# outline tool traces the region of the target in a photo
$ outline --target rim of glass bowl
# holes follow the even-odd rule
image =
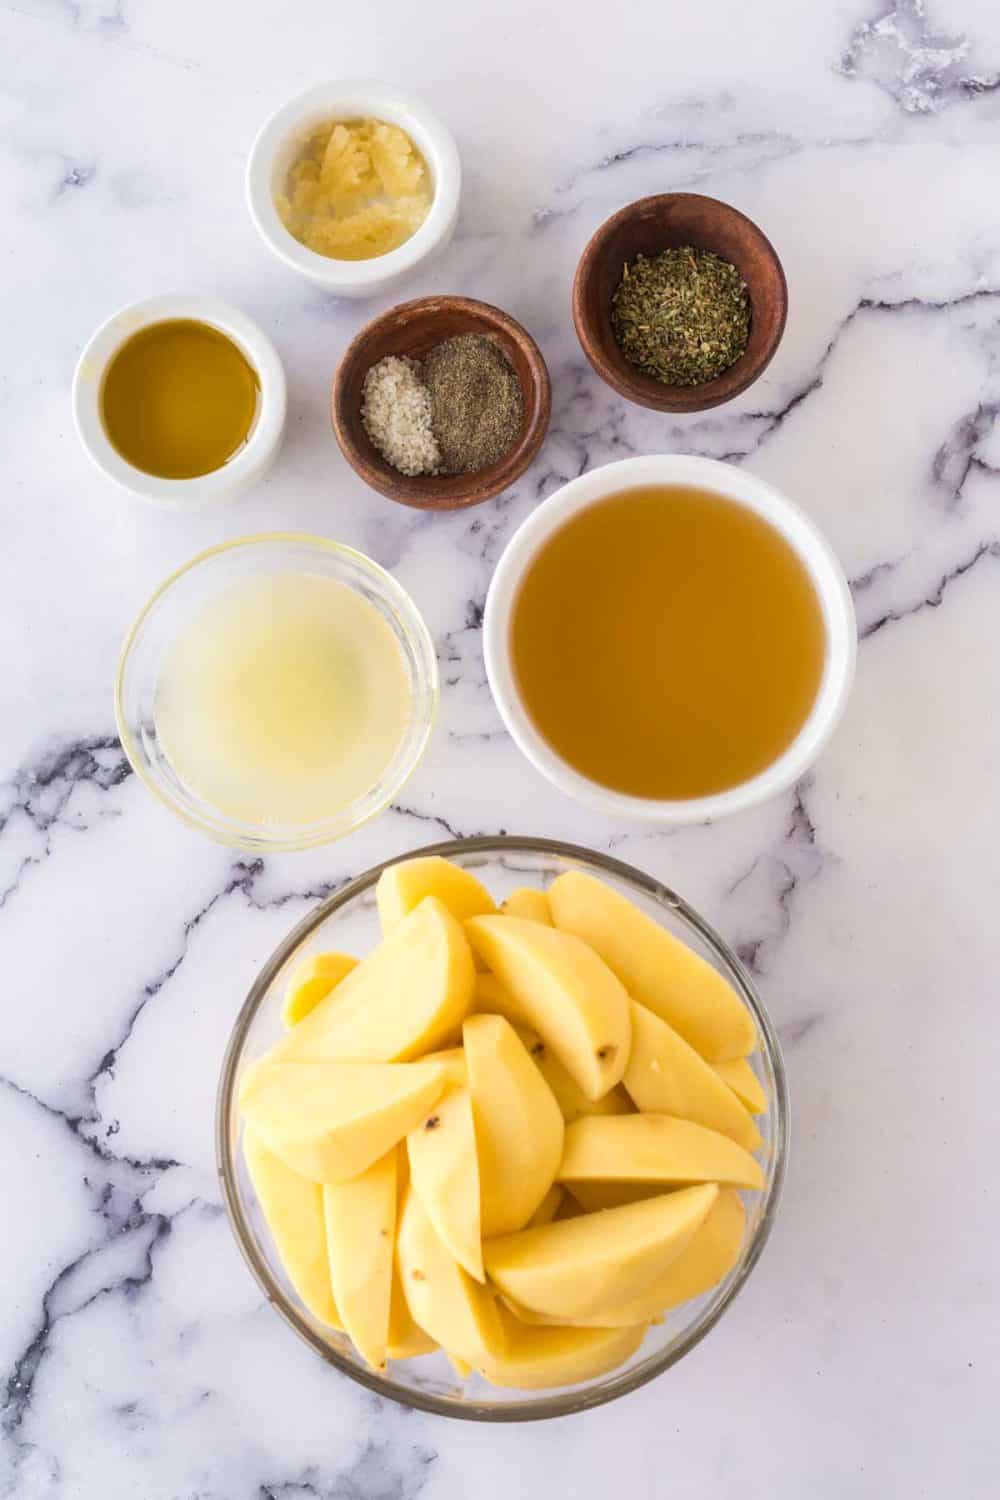
[[[558,840],[509,835],[442,841],[387,860],[348,882],[298,923],[263,965],[237,1017],[224,1055],[216,1103],[216,1161],[224,1205],[241,1253],[266,1297],[288,1324],[328,1363],[374,1392],[409,1407],[460,1420],[508,1422],[540,1420],[586,1411],[633,1392],[675,1364],[707,1335],[739,1293],[759,1259],[774,1225],[786,1171],[789,1129],[787,1083],[779,1040],[756,987],[739,958],[702,916],[666,885],[628,864],[585,847]],[[675,1342],[640,1366],[614,1377],[602,1377],[601,1384],[492,1406],[474,1401],[459,1403],[398,1385],[346,1360],[311,1328],[271,1273],[245,1213],[236,1179],[231,1122],[238,1065],[246,1036],[274,980],[293,951],[330,916],[373,888],[383,870],[403,858],[519,852],[554,855],[614,876],[667,907],[694,930],[716,958],[753,1014],[774,1081],[772,1154],[773,1165],[759,1222],[723,1294],[703,1311]]]
[[[384,568],[356,549],[328,538],[297,532],[266,532],[241,537],[206,548],[169,575],[150,596],[130,628],[121,649],[115,681],[114,704],[118,734],[129,763],[146,787],[183,822],[225,845],[246,850],[278,852],[304,849],[332,842],[355,830],[385,808],[405,785],[423,758],[436,718],[439,696],[439,676],[435,648],[427,626],[410,595]],[[168,593],[183,578],[221,556],[252,548],[278,548],[283,546],[300,547],[334,557],[357,569],[372,584],[372,590],[391,614],[404,653],[411,690],[410,715],[402,744],[380,780],[365,794],[331,816],[293,832],[295,825],[277,825],[272,833],[265,825],[226,817],[184,789],[184,801],[164,779],[141,745],[125,710],[125,685],[135,646],[142,631]]]

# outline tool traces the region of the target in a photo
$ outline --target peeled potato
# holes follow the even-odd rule
[[[446,1074],[443,1065],[428,1062],[403,1064],[265,1063],[257,1070],[242,1103],[244,1116],[256,1135],[292,1169],[317,1182],[344,1182],[363,1173],[417,1125],[444,1090]]]
[[[644,1007],[632,1002],[632,1047],[624,1078],[625,1088],[641,1112],[673,1115],[692,1120],[730,1137],[751,1153],[761,1145],[761,1137],[748,1112],[709,1064],[665,1022]]]
[[[720,1190],[716,1203],[692,1241],[663,1274],[647,1287],[646,1291],[633,1297],[624,1297],[614,1310],[615,1321],[628,1326],[636,1317],[651,1318],[710,1290],[728,1274],[739,1258],[745,1233],[746,1212],[738,1193],[732,1189]]]
[[[391,1295],[387,1353],[388,1359],[408,1359],[434,1352],[439,1346],[413,1319],[403,1291],[398,1269],[394,1266]]]
[[[620,983],[592,949],[578,939],[532,921],[501,916],[472,918],[464,925],[472,946],[512,997],[527,1023],[548,1043],[588,1099],[599,1099],[621,1080],[629,1052],[631,1029],[628,996]]]
[[[566,1184],[603,1183],[657,1186],[661,1189],[710,1182],[758,1190],[764,1186],[764,1174],[757,1160],[729,1137],[686,1119],[654,1114],[633,1114],[614,1117],[583,1117],[568,1128],[557,1180]]]
[[[468,871],[436,855],[406,860],[389,866],[381,873],[376,888],[376,900],[383,934],[389,934],[425,898],[432,896],[439,900],[459,922],[476,915],[495,913],[495,903],[483,885]]]
[[[497,1306],[491,1293],[471,1276],[451,1256],[435,1232],[412,1185],[406,1191],[397,1237],[397,1254],[401,1282],[412,1317],[434,1341],[471,1364],[502,1353],[504,1338]]]
[[[753,1115],[765,1114],[768,1108],[767,1097],[763,1087],[747,1058],[741,1058],[713,1064],[713,1068],[723,1082],[730,1087],[747,1110]]]
[[[610,1302],[601,1309],[600,1327],[629,1327],[654,1320],[672,1308],[707,1292],[726,1276],[739,1259],[745,1232],[746,1212],[736,1189],[723,1189],[701,1226],[686,1247],[660,1276],[655,1278],[642,1293],[630,1296],[623,1287],[620,1302]],[[529,1323],[546,1325],[554,1321],[515,1304],[512,1309],[520,1319]],[[591,1326],[586,1318],[573,1320],[573,1326]]]
[[[476,1367],[493,1385],[526,1389],[552,1388],[592,1379],[622,1364],[639,1348],[646,1333],[646,1325],[625,1329],[589,1329],[566,1327],[528,1327],[505,1309],[501,1313],[506,1342],[503,1354],[482,1358]]]
[[[242,1140],[244,1158],[253,1187],[277,1249],[278,1255],[296,1293],[312,1315],[325,1325],[340,1331],[343,1324],[332,1293],[327,1250],[322,1187],[293,1171],[261,1141],[251,1128],[245,1128]]]
[[[581,871],[573,870],[559,876],[550,889],[549,899],[555,925],[588,943],[618,976],[633,999],[664,1020],[704,1057],[712,1062],[744,1056],[756,1044],[756,1031],[751,1015],[730,985],[707,961],[611,887]]]
[[[478,1015],[467,1018],[463,1034],[478,1149],[483,1236],[510,1233],[525,1226],[550,1188],[561,1158],[564,1132],[563,1119],[553,1095],[509,1023],[499,1016]]]
[[[639,1203],[551,1223],[487,1242],[483,1250],[487,1273],[504,1295],[525,1307],[565,1322],[585,1316],[599,1321],[605,1309],[620,1303],[625,1286],[637,1297],[660,1275],[688,1244],[716,1201],[719,1188],[710,1185],[688,1188]]]
[[[402,1062],[446,1044],[461,1025],[472,998],[474,971],[469,945],[458,922],[436,897],[424,899],[389,935],[268,1054],[270,1060],[321,1062]]]
[[[410,1180],[436,1232],[447,1249],[467,1272],[480,1281],[484,1281],[481,1236],[480,1179],[471,1095],[466,1087],[449,1089],[407,1137]]]
[[[418,1357],[435,1351],[439,1345],[413,1320],[403,1290],[398,1261],[398,1229],[406,1196],[409,1190],[409,1168],[407,1147],[404,1141],[397,1149],[397,1204],[396,1233],[394,1237],[394,1255],[387,1352],[388,1359],[404,1359]]]
[[[384,1368],[388,1347],[396,1220],[397,1154],[393,1149],[352,1181],[324,1186],[323,1194],[331,1283],[344,1326],[362,1357],[374,1369]]]
[[[303,1020],[360,962],[353,956],[336,952],[328,952],[308,956],[299,963],[289,977],[281,1014],[283,1024],[289,1029]]]
[[[501,908],[502,914],[539,922],[548,927],[554,925],[547,893],[531,887],[518,887],[504,901]]]

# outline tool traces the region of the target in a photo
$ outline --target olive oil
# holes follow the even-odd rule
[[[304,825],[328,818],[368,792],[382,777],[402,741],[409,720],[410,688],[402,652],[388,623],[368,600],[338,581],[316,575],[292,572],[244,579],[205,604],[165,652],[154,704],[157,735],[170,767],[191,792],[227,816],[247,822]]]
[[[184,480],[202,476],[221,468],[245,445],[255,422],[259,399],[259,383],[256,371],[236,344],[222,332],[196,320],[165,320],[138,331],[114,355],[105,374],[101,392],[101,416],[107,436],[122,458],[135,468],[160,478]]]
[[[820,601],[802,561],[781,534],[752,511],[715,493],[680,487],[633,489],[595,503],[569,520],[541,549],[526,572],[513,607],[511,636],[513,662],[523,701],[538,730],[562,759],[585,777],[621,793],[656,799],[686,799],[727,791],[766,769],[789,746],[808,716],[817,695],[824,667],[826,637]]]

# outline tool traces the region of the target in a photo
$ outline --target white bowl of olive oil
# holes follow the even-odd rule
[[[283,435],[286,413],[286,382],[280,359],[270,339],[249,317],[230,305],[212,298],[164,294],[125,307],[99,328],[85,347],[75,371],[72,396],[75,425],[85,451],[102,473],[140,498],[166,508],[185,508],[208,501],[233,499],[262,478],[276,456]]]
[[[420,99],[389,85],[369,79],[329,81],[312,87],[275,112],[263,125],[249,153],[246,175],[246,199],[251,218],[264,243],[279,260],[320,287],[346,298],[370,297],[390,290],[449,243],[457,221],[462,169],[455,140],[446,126]]]
[[[706,821],[762,803],[793,785],[819,757],[843,715],[853,678],[857,635],[850,591],[840,563],[810,518],[772,486],[742,469],[697,456],[651,455],[608,464],[568,483],[537,508],[514,536],[494,573],[484,611],[484,653],[490,685],[501,716],[525,756],[560,790],[603,813],[676,825]]]

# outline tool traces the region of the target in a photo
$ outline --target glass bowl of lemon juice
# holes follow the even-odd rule
[[[116,681],[115,704],[118,731],[129,762],[147,786],[181,818],[222,842],[245,849],[295,849],[326,843],[349,832],[389,803],[418,763],[431,733],[439,693],[436,660],[430,633],[409,596],[391,576],[362,553],[327,539],[295,533],[250,536],[207,550],[168,578],[144,607],[124,643]]]

